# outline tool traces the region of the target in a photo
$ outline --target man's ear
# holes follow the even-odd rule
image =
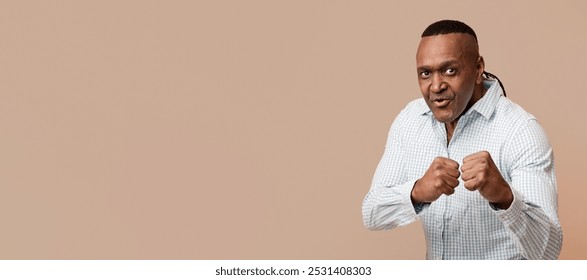
[[[481,84],[483,80],[484,66],[484,60],[482,56],[479,56],[476,62],[476,67],[477,73],[476,80],[476,84]]]

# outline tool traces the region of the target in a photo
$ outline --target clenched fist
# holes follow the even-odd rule
[[[482,151],[469,155],[463,159],[463,164],[461,168],[464,185],[468,190],[473,191],[477,190],[485,199],[503,209],[508,209],[513,200],[513,194],[508,183],[503,178],[492,159],[490,154],[486,151]]]
[[[459,165],[456,161],[442,157],[436,157],[433,161],[423,177],[416,181],[412,190],[411,195],[412,201],[415,203],[429,203],[438,199],[442,194],[449,195],[454,194],[454,188],[458,186],[459,182],[458,179],[460,175],[459,169]]]

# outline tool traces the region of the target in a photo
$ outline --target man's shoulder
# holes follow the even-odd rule
[[[429,111],[431,111],[430,110],[423,98],[417,98],[407,103],[407,105],[402,110],[399,115],[413,116],[422,115]]]
[[[541,143],[546,143],[548,142],[546,133],[542,126],[535,116],[524,109],[524,108],[508,98],[501,98],[497,105],[493,121],[496,127],[503,131],[501,135],[508,135],[507,139],[516,139],[525,143],[528,141],[537,141]]]
[[[536,120],[535,116],[528,112],[521,106],[508,98],[502,97],[499,101],[496,107],[496,118],[502,119],[510,124],[510,126],[518,122],[519,124],[525,123],[532,120]]]
[[[394,128],[402,130],[417,127],[415,124],[426,119],[427,118],[423,118],[430,110],[425,102],[422,97],[411,101],[404,107],[396,117],[393,123]]]

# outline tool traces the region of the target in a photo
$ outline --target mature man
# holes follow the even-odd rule
[[[557,214],[557,190],[552,149],[543,130],[535,118],[507,98],[499,80],[485,71],[484,58],[480,56],[476,34],[469,26],[459,21],[444,20],[432,24],[424,31],[416,54],[418,81],[423,97],[409,103],[396,118],[391,127],[383,156],[378,166],[369,192],[363,202],[363,219],[366,227],[373,230],[390,229],[421,219],[425,233],[428,259],[557,259],[562,243],[562,233]]]

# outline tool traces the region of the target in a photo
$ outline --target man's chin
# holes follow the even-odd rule
[[[449,123],[453,121],[454,119],[452,115],[440,114],[434,114],[435,119],[439,122],[442,123]]]

